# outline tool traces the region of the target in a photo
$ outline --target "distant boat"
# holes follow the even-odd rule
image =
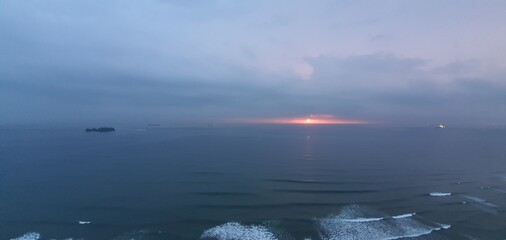
[[[439,128],[443,129],[447,127],[443,124],[439,124],[438,127]]]
[[[114,132],[115,130],[115,128],[109,127],[101,127],[97,128],[86,128],[85,131],[88,132]]]

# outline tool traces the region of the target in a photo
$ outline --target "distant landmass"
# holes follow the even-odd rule
[[[97,128],[86,128],[85,131],[88,132],[111,132],[115,131],[115,128],[109,127],[101,127]]]

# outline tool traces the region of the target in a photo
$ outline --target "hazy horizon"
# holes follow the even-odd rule
[[[172,124],[202,125],[209,124],[226,124],[235,119],[271,119],[304,118],[310,115],[332,115],[338,119],[407,126],[428,126],[442,122],[450,126],[506,126],[506,27],[506,1],[391,1],[383,2],[361,1],[174,1],[167,0],[137,1],[56,0],[40,1],[21,1],[7,0],[0,3],[0,125],[66,124],[70,126]]]

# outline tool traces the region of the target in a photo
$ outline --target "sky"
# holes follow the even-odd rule
[[[243,0],[108,0],[0,0],[0,124],[162,124],[192,124],[225,123],[235,120],[304,118],[313,115],[384,124],[423,126],[444,123],[451,126],[506,126],[506,1],[432,0],[388,0],[384,1],[336,0]]]

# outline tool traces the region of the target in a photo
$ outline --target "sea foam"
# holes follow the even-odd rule
[[[438,197],[450,196],[451,194],[452,193],[438,192],[432,192],[428,195]]]
[[[270,232],[266,227],[258,225],[254,225],[246,226],[236,222],[230,222],[207,230],[201,235],[200,239],[205,239],[228,240],[277,240],[273,233]]]
[[[319,228],[320,236],[322,240],[338,240],[342,239],[369,240],[375,239],[388,240],[423,236],[442,229],[447,229],[451,225],[435,224],[432,226],[420,222],[412,218],[415,214],[405,214],[394,216],[390,216],[370,218],[369,215],[375,214],[382,214],[367,208],[355,205],[344,207],[338,215],[333,215],[316,221]],[[357,219],[357,221],[350,221],[350,219]],[[369,219],[366,221],[363,219]]]
[[[415,215],[417,213],[407,213],[409,214],[405,214],[394,216],[392,216],[393,219],[397,219],[411,217]]]
[[[369,222],[378,221],[390,218],[395,219],[405,218],[414,216],[417,213],[406,213],[408,214],[403,214],[394,216],[378,217],[373,217],[367,218],[361,217],[350,219],[342,219],[342,221],[349,222]]]
[[[30,233],[25,233],[25,234],[16,238],[10,239],[13,240],[38,240],[40,238],[40,234],[35,232],[28,232]]]

